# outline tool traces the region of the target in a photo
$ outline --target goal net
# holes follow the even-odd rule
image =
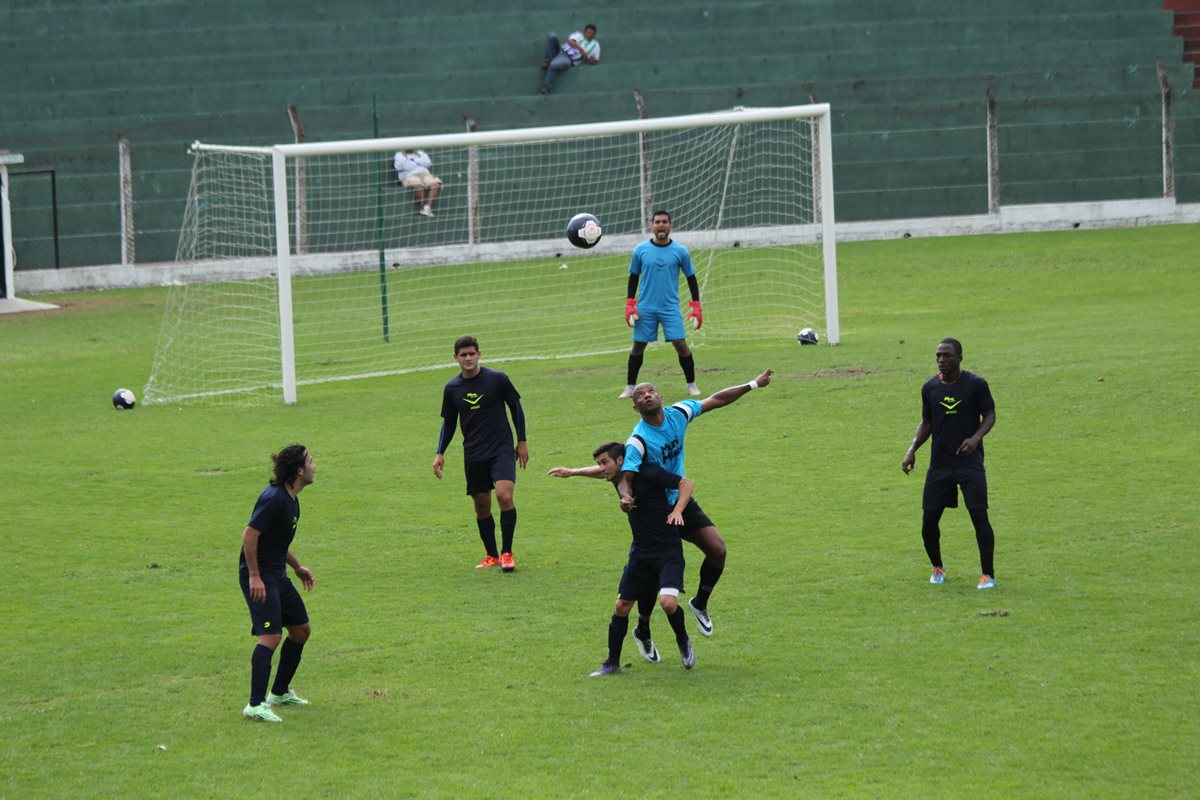
[[[461,335],[475,335],[490,363],[627,351],[631,338],[622,316],[631,248],[646,237],[652,211],[665,208],[673,216],[673,239],[689,247],[701,289],[705,325],[688,336],[694,345],[794,337],[803,326],[821,329],[828,344],[839,342],[827,104],[548,128],[260,147],[193,144],[194,168],[178,254],[189,276],[170,289],[145,401],[159,403],[206,397],[243,402],[261,397],[294,402],[301,385],[446,367],[452,363],[452,342]],[[429,217],[391,169],[396,151],[425,149],[443,186]],[[575,249],[565,239],[566,222],[583,210],[601,219],[604,238],[591,250]],[[681,280],[681,301],[690,299]]]

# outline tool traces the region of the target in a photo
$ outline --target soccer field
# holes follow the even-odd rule
[[[852,243],[839,246],[842,346],[799,347],[790,337],[727,346],[711,335],[695,356],[705,394],[775,368],[772,385],[696,421],[688,438],[688,469],[697,497],[729,542],[729,564],[711,602],[714,637],[694,637],[699,664],[683,671],[660,611],[652,620],[663,662],[647,665],[627,643],[622,676],[588,679],[606,653],[606,629],[630,534],[612,490],[599,481],[545,477],[550,466],[587,464],[596,443],[626,437],[637,416],[617,395],[624,383],[624,355],[505,363],[528,414],[530,466],[517,480],[516,573],[472,570],[482,553],[461,475],[460,435],[448,451],[446,480],[431,476],[442,383],[456,373],[448,355],[461,323],[446,321],[446,370],[305,387],[296,406],[159,405],[115,413],[108,398],[119,385],[141,391],[151,364],[165,289],[51,296],[60,312],[0,316],[0,505],[0,562],[5,566],[0,619],[0,797],[833,797],[1184,797],[1200,795],[1198,583],[1200,438],[1195,431],[1199,229],[1174,227]],[[313,704],[283,709],[281,726],[243,720],[253,639],[235,576],[241,532],[270,471],[269,453],[294,440],[308,445],[318,467],[293,549],[318,578],[306,600],[314,629],[293,687]],[[978,593],[978,554],[965,509],[948,510],[942,523],[947,584],[933,588],[920,539],[920,494],[928,447],[910,477],[899,466],[919,419],[919,384],[935,371],[934,346],[945,335],[963,341],[964,367],[989,379],[999,418],[986,443],[999,587]],[[672,401],[684,388],[672,350],[651,348],[643,372]],[[622,269],[613,274],[613,326],[621,326]],[[686,545],[688,589],[695,589],[699,552]],[[512,357],[482,341],[483,360]]]

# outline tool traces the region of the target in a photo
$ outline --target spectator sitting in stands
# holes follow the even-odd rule
[[[395,153],[394,166],[398,182],[413,191],[414,198],[419,207],[419,213],[427,217],[432,217],[432,203],[436,200],[443,181],[430,172],[431,158],[422,150],[407,150]]]
[[[552,33],[547,37],[545,55],[542,66],[546,74],[540,94],[547,95],[552,93],[559,74],[575,65],[583,63],[594,65],[598,63],[600,55],[600,43],[595,39],[597,30],[595,24],[587,24],[582,33],[576,32],[570,36],[565,44],[561,44],[556,34]]]

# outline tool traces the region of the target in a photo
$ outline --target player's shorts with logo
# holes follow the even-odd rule
[[[662,593],[678,596],[684,589],[683,579],[685,564],[682,554],[673,554],[668,556],[645,558],[631,556],[624,569],[619,586],[619,597],[624,600],[634,600],[640,597]]]
[[[653,342],[658,340],[658,328],[661,323],[663,334],[663,339],[667,341],[681,340],[686,338],[685,328],[679,307],[660,309],[644,309],[639,306],[638,311],[639,319],[634,323],[633,340],[637,342]]]
[[[922,509],[928,511],[932,511],[947,508],[958,508],[958,489],[961,488],[964,503],[967,509],[988,509],[988,498],[986,472],[982,466],[954,466],[933,468],[927,471],[923,495]]]
[[[489,459],[464,463],[464,470],[466,478],[466,494],[473,495],[490,491],[495,487],[496,482],[504,480],[516,482],[516,465],[515,456],[510,449],[507,455],[497,456]]]
[[[263,577],[267,598],[261,603],[256,603],[251,599],[248,575],[243,573],[239,581],[249,610],[252,622],[251,635],[259,636],[284,633],[285,627],[306,624],[309,620],[305,605],[298,591],[288,577]]]

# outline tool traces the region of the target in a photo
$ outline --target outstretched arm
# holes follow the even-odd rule
[[[911,472],[915,465],[915,453],[930,436],[932,432],[932,425],[928,420],[922,419],[917,429],[909,449],[903,458],[901,466],[904,473],[907,474]]]
[[[563,478],[576,477],[603,478],[603,470],[598,464],[579,468],[570,468],[563,466],[557,466],[550,469],[546,475]]]
[[[767,369],[753,381],[749,383],[726,388],[704,399],[701,403],[702,414],[728,405],[755,388],[760,388],[769,385],[773,374],[773,369]]]
[[[667,519],[668,524],[681,526],[685,523],[682,517],[682,511],[691,499],[694,488],[694,482],[685,477],[681,477],[678,489],[678,499]]]

